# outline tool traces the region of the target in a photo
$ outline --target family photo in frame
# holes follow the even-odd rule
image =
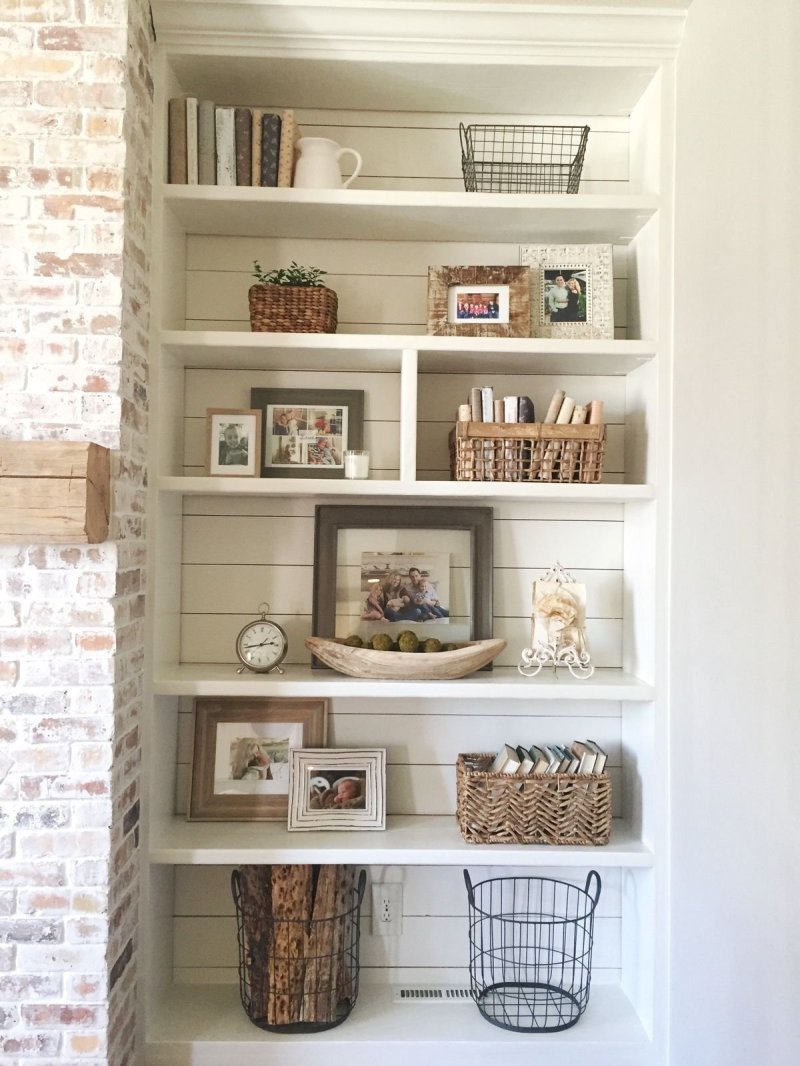
[[[328,390],[252,388],[250,404],[262,414],[263,427],[260,471],[262,477],[344,478],[344,451],[362,448],[364,393],[358,390]]]
[[[585,338],[614,339],[612,245],[522,245],[520,249],[520,262],[530,268],[531,300],[531,336],[547,338]]]

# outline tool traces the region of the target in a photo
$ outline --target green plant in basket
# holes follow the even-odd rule
[[[262,269],[258,261],[254,260],[254,266],[253,275],[259,283],[264,284],[287,286],[314,287],[321,287],[325,285],[321,279],[327,272],[318,268],[301,266],[292,261],[288,267],[275,269],[266,273]]]

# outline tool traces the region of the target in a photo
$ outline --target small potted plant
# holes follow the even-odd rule
[[[317,268],[299,266],[294,260],[289,267],[275,269],[266,274],[255,260],[253,274],[258,283],[251,286],[248,296],[252,331],[317,333],[335,333],[337,328],[338,297],[334,291],[326,287],[321,279],[326,272]]]

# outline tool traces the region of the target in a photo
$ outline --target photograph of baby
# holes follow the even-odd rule
[[[450,557],[448,553],[423,553],[411,552],[395,553],[361,552],[361,589],[362,599],[361,620],[378,624],[388,622],[446,623],[450,616]]]
[[[543,269],[544,281],[542,289],[543,303],[542,313],[544,322],[586,322],[589,293],[589,269],[586,265],[569,268],[564,267]]]
[[[214,779],[214,795],[242,794],[251,795],[288,795],[290,748],[302,746],[302,723],[252,723],[218,722],[216,728]]]
[[[366,770],[338,768],[336,769],[313,769],[310,773],[308,784],[307,803],[309,810],[322,811],[351,810],[366,810]]]
[[[273,467],[293,467],[304,468],[323,467],[331,469],[343,468],[343,453],[347,446],[348,422],[348,407],[269,405],[266,409],[266,432],[267,436],[266,465]]]

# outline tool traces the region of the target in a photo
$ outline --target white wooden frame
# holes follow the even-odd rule
[[[593,245],[521,245],[520,250],[520,263],[531,267],[531,334],[536,337],[592,338],[607,339],[614,337],[612,248],[610,244]],[[566,271],[580,271],[587,275],[585,288],[586,308],[586,321],[575,322],[567,321],[553,322],[548,318],[545,306],[545,271],[555,269]]]
[[[289,795],[288,829],[294,831],[327,830],[385,830],[386,808],[386,749],[292,749]],[[363,775],[364,795],[364,809],[337,809],[333,807],[312,807],[310,799],[310,788],[315,772],[325,774],[333,787],[340,781],[351,780],[352,771]]]

